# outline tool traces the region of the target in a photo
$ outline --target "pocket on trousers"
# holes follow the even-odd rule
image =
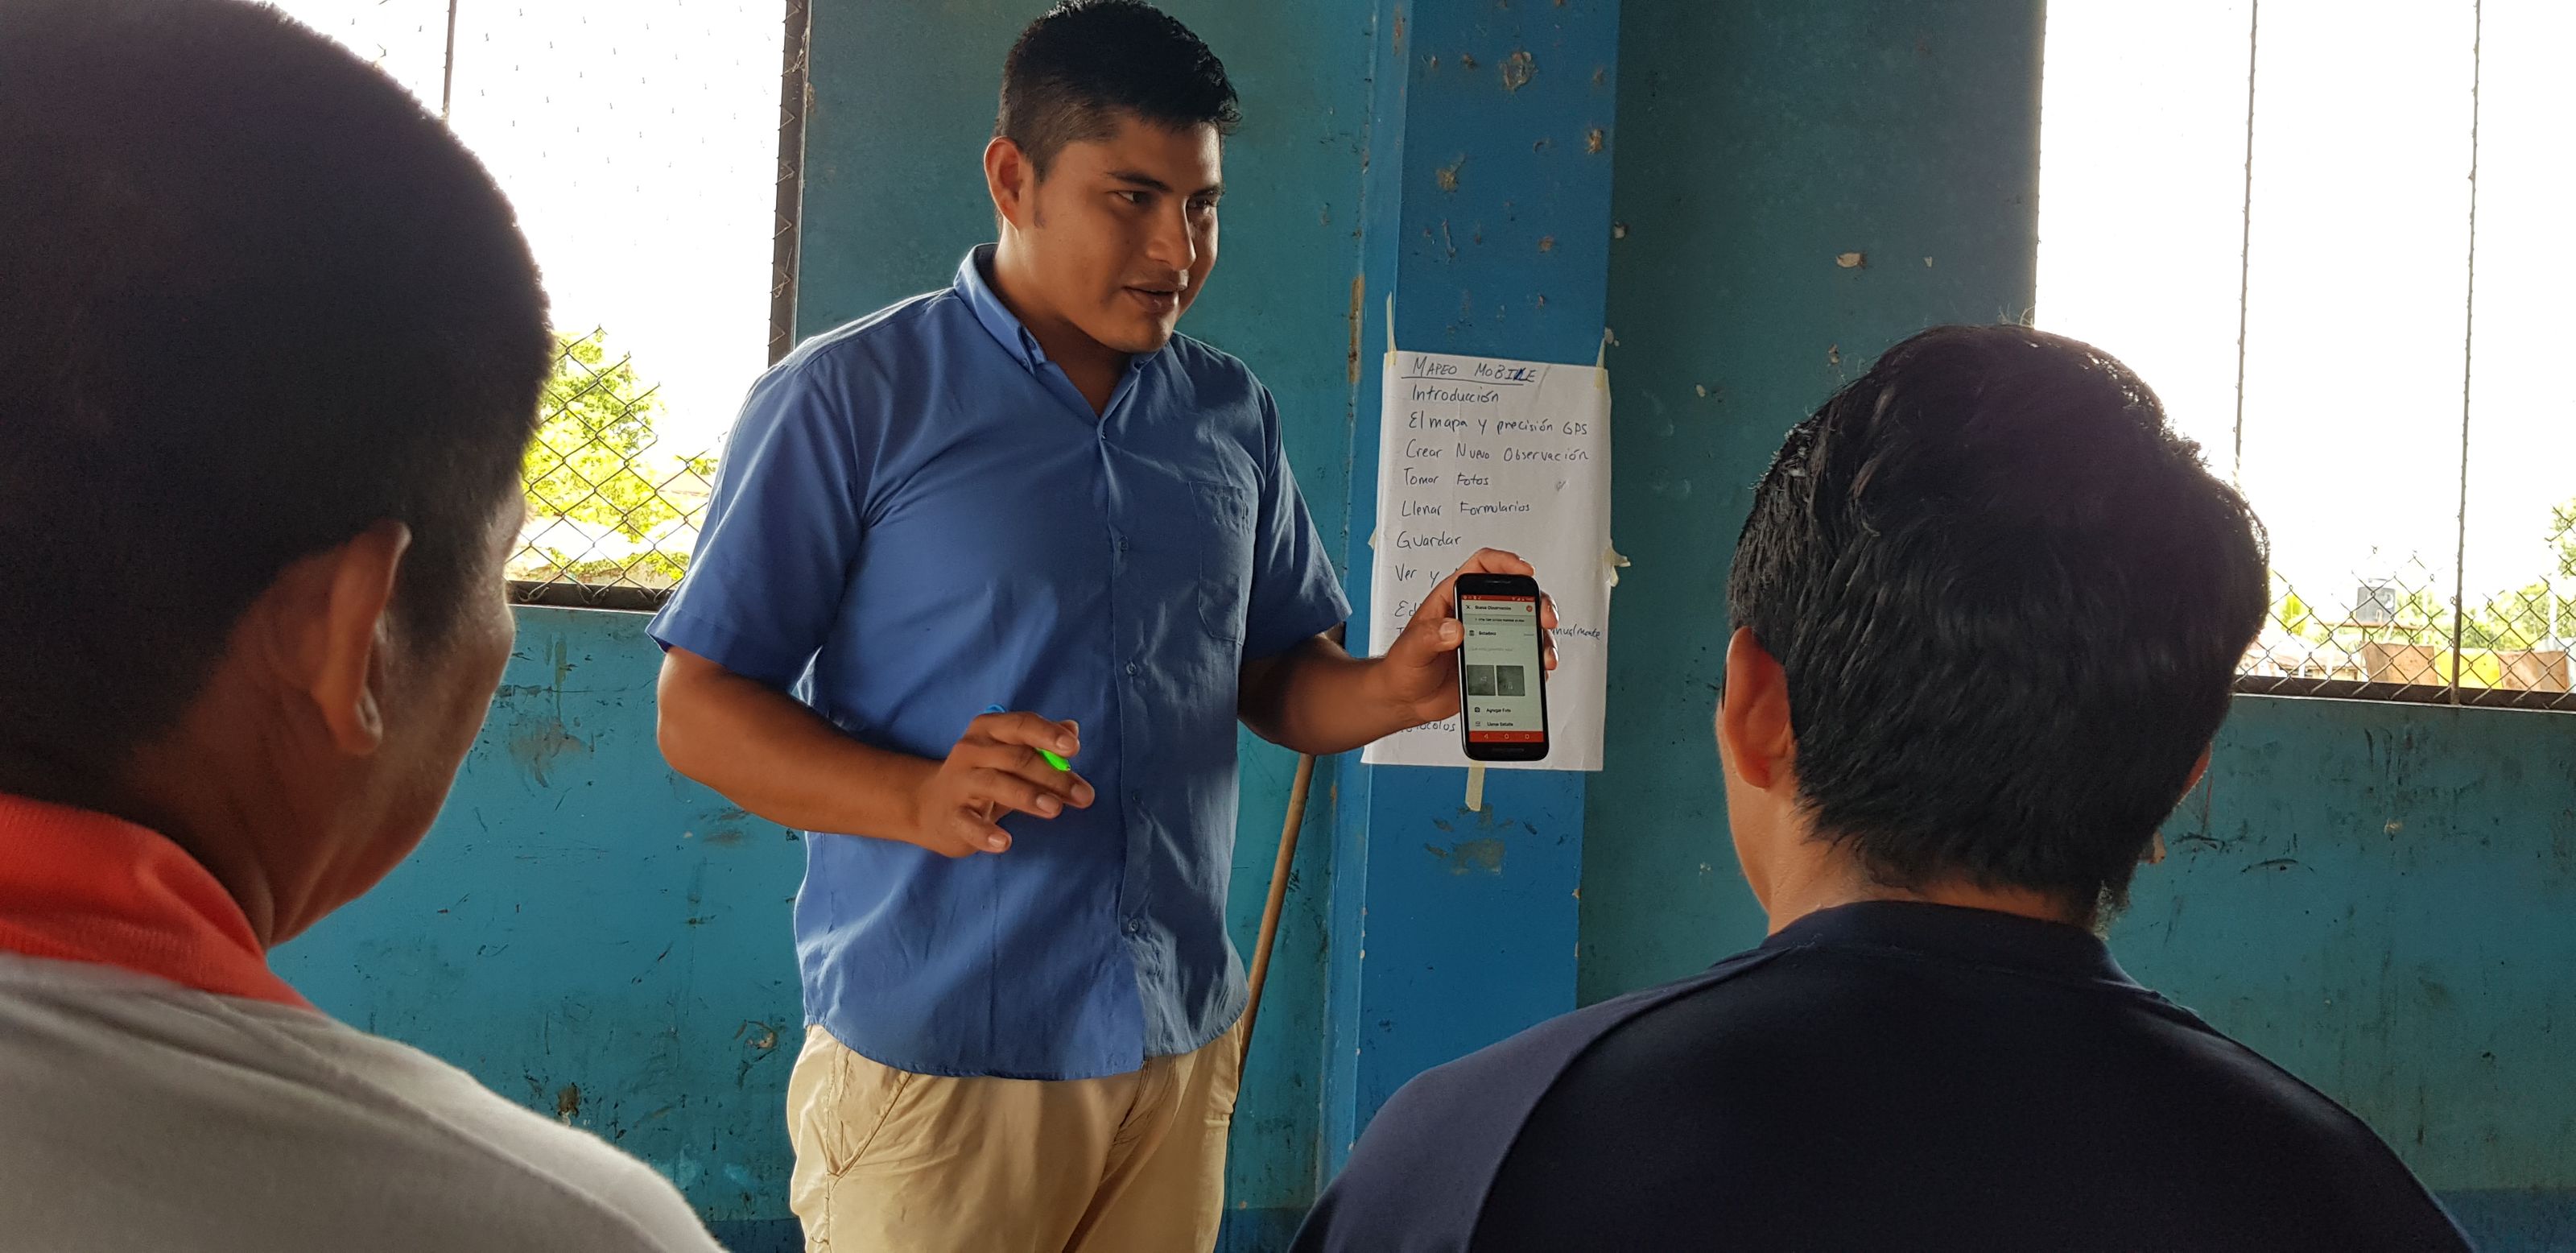
[[[829,1055],[816,1061],[825,1068],[809,1101],[796,1112],[797,1121],[805,1127],[825,1173],[838,1176],[854,1168],[878,1145],[903,1099],[920,1076],[879,1064],[826,1037]]]

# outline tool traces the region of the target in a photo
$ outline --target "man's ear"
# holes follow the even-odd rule
[[[1774,791],[1793,779],[1796,751],[1785,673],[1779,662],[1764,649],[1749,628],[1738,628],[1730,639],[1717,725],[1723,760],[1743,783],[1759,791]]]
[[[387,652],[392,630],[390,615],[397,575],[412,538],[404,523],[384,520],[340,545],[299,561],[280,584],[292,600],[282,608],[293,616],[292,634],[299,644],[289,655],[291,681],[312,701],[336,748],[352,757],[372,754],[383,740],[382,695],[385,687]]]
[[[998,217],[1010,228],[1025,229],[1031,225],[1033,194],[1036,182],[1033,164],[1015,142],[1007,138],[995,137],[988,144],[984,154],[988,191]]]

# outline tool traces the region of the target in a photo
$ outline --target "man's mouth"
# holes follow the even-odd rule
[[[1158,316],[1167,315],[1177,311],[1180,299],[1180,289],[1172,286],[1154,285],[1131,285],[1123,289],[1126,295],[1147,313]]]

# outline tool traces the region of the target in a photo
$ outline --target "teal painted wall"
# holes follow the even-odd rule
[[[1629,0],[1620,53],[1622,130],[1610,312],[1617,419],[1617,535],[1636,565],[1616,594],[1609,766],[1588,794],[1581,987],[1587,1001],[1687,974],[1758,941],[1765,929],[1727,842],[1709,721],[1724,652],[1723,580],[1751,490],[1785,429],[1897,338],[1930,323],[2018,318],[2032,302],[2041,5],[2034,0],[1702,6]],[[2112,944],[2131,971],[2352,1107],[2388,1138],[2491,1250],[2576,1247],[2576,833],[2576,716],[2246,698],[2220,738],[2208,784],[2167,827],[2172,859],[2144,872]]]
[[[2379,1130],[2432,1187],[2444,1192],[2557,1191],[2570,1247],[2576,1247],[2576,980],[2576,715],[2242,697],[2219,739],[2208,782],[2165,828],[2171,857],[2144,871],[2111,941],[2130,971],[2347,1104]]]

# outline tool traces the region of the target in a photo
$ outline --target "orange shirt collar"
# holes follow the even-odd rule
[[[242,909],[211,874],[170,839],[132,823],[99,813],[0,794],[0,951],[117,967],[207,992],[303,1008],[311,1005],[272,971]]]

